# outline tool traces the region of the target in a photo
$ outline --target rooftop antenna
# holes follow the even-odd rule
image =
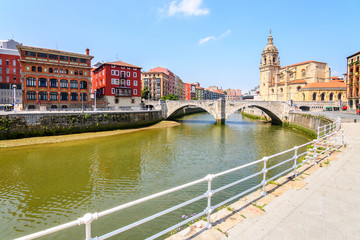
[[[116,52],[116,61],[118,61],[118,54]]]

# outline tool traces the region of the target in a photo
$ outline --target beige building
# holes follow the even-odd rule
[[[286,101],[290,100],[299,101],[326,101],[330,99],[337,100],[340,95],[340,100],[346,100],[345,92],[343,89],[345,82],[333,82],[331,78],[331,71],[327,63],[320,62],[312,60],[282,67],[281,67],[277,49],[274,45],[272,36],[270,31],[267,45],[263,51],[260,66],[260,99],[270,101]],[[316,89],[315,96],[314,94],[315,88]]]

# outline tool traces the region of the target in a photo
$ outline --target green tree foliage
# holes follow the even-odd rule
[[[144,99],[148,99],[148,97],[150,93],[150,92],[147,87],[144,87],[143,91],[142,89],[141,92],[141,98]]]
[[[160,99],[164,101],[169,100],[179,100],[179,97],[177,95],[171,94],[166,95],[168,96],[164,96]]]

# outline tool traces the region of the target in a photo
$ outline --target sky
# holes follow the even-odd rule
[[[234,0],[148,0],[125,1],[119,0],[56,0],[20,0],[16,1],[0,0],[0,40],[11,38],[25,45],[83,53],[87,47],[94,58],[92,63],[114,61],[119,60],[142,67],[143,71],[159,66],[167,68],[182,78],[183,81],[191,83],[198,82],[204,87],[215,85],[224,88],[239,88],[244,91],[259,85],[259,65],[262,51],[265,47],[271,29],[275,45],[279,51],[281,66],[312,60],[328,63],[334,77],[346,73],[346,57],[360,50],[360,26],[358,18],[360,10],[360,0],[258,0],[254,1]]]

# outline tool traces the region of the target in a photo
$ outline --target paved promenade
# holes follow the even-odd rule
[[[271,240],[288,239],[295,240],[300,239],[333,240],[348,239],[360,239],[360,127],[360,123],[344,123],[343,127],[345,131],[345,142],[347,146],[342,152],[336,156],[338,160],[332,161],[329,167],[319,168],[303,180],[307,183],[303,188],[297,190],[293,189],[287,191],[264,207],[265,214],[254,218],[243,221],[228,231],[227,239],[232,240],[262,239]]]

